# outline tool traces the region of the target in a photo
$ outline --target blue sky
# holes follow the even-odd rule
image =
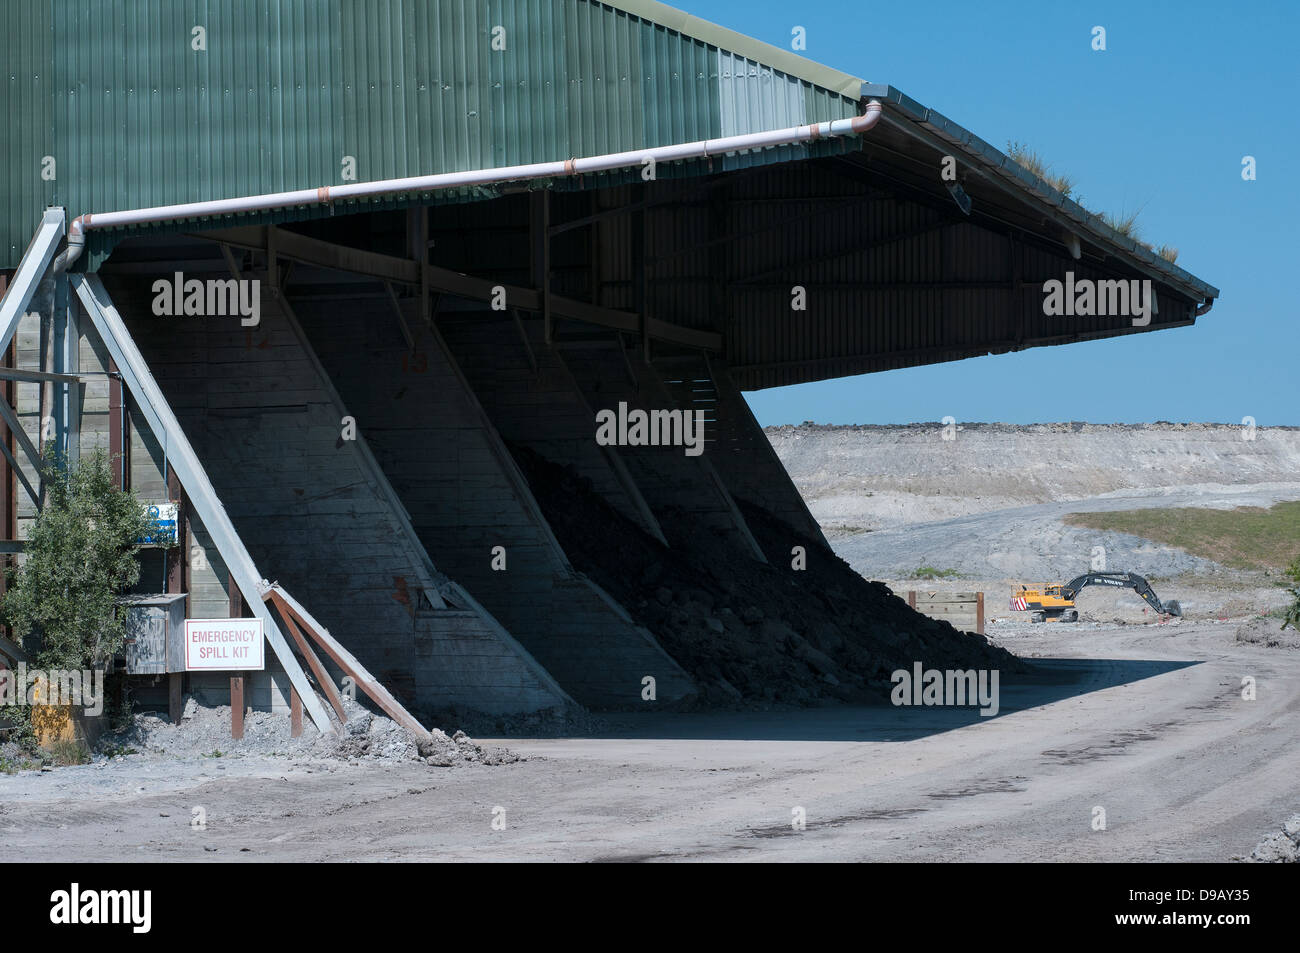
[[[1071,420],[1102,422],[1211,421],[1238,423],[1249,414],[1261,425],[1300,425],[1300,71],[1295,44],[1300,31],[1300,3],[1118,2],[1053,3],[1000,0],[877,5],[845,0],[669,0],[698,16],[788,49],[793,25],[807,29],[807,57],[875,82],[890,83],[1001,148],[1010,139],[1026,142],[1073,180],[1085,206],[1095,211],[1140,211],[1142,238],[1180,249],[1179,264],[1220,289],[1221,297],[1195,327],[762,391],[747,395],[761,423],[880,423],[940,420],[1025,422]],[[1242,181],[1240,165],[1245,154],[1257,158],[1257,180]],[[1107,51],[1090,49],[1094,25],[1107,28]]]

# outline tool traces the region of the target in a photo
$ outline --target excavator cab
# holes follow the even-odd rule
[[[1078,622],[1078,613],[1072,598],[1066,596],[1063,585],[1058,584],[1032,588],[1021,584],[1019,591],[1013,591],[1011,609],[1019,611],[1030,611],[1032,622],[1058,621]]]
[[[1031,612],[1031,621],[1035,623],[1049,621],[1078,622],[1079,616],[1074,600],[1079,590],[1090,585],[1102,585],[1132,589],[1161,616],[1182,617],[1182,610],[1178,601],[1161,602],[1145,578],[1133,573],[1121,572],[1089,572],[1063,584],[1055,584],[1032,588],[1023,584],[1012,591],[1011,610]]]

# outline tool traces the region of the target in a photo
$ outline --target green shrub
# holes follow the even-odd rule
[[[90,751],[83,742],[66,739],[60,739],[50,744],[47,749],[54,765],[59,766],[79,765],[89,763],[91,759]]]
[[[147,533],[150,523],[134,494],[117,488],[106,454],[101,451],[67,468],[52,456],[48,461],[48,496],[30,531],[21,565],[10,573],[9,587],[2,604],[3,618],[21,641],[36,635],[39,646],[33,654],[34,665],[41,668],[84,669],[103,664],[123,647],[126,614],[116,599],[139,580],[138,540]]]
[[[960,575],[957,569],[939,569],[929,566],[920,566],[913,575],[913,578],[923,580],[933,580],[955,578]]]
[[[37,739],[31,718],[31,707],[27,705],[17,705],[0,709],[0,742],[11,742],[30,754],[38,751]]]

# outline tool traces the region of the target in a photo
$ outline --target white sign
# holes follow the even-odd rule
[[[262,620],[258,618],[233,618],[229,619],[186,619],[185,624],[185,667],[187,671],[264,670],[264,642]]]

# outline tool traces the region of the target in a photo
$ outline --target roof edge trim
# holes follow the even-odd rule
[[[1049,212],[1069,220],[1077,230],[1087,234],[1090,240],[1140,264],[1140,270],[1154,270],[1172,285],[1190,290],[1207,299],[1217,299],[1220,293],[1218,289],[1115,230],[1098,215],[1084,208],[1043,181],[998,149],[936,111],[927,107],[890,85],[865,82],[860,86],[860,96],[878,100],[929,132],[954,145],[979,162],[982,172],[991,179],[1018,187],[1028,201],[1035,203]]]

